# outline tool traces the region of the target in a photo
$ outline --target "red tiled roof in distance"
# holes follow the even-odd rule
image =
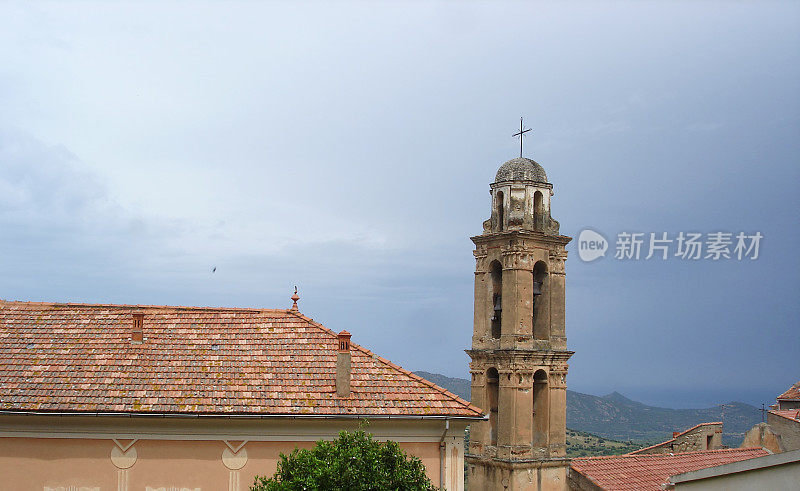
[[[352,364],[351,394],[343,398],[336,395],[335,379],[338,345],[337,334],[296,311],[234,308],[60,304],[0,301],[0,410],[30,412],[68,412],[275,415],[327,415],[408,417],[433,416],[483,418],[483,411],[451,393],[378,356],[356,344],[351,344]],[[142,344],[131,343],[132,312],[144,312]]]
[[[800,422],[800,409],[789,409],[785,410],[770,410],[769,413],[789,419]]]
[[[800,381],[793,385],[786,391],[780,395],[775,399],[779,400],[800,400]]]
[[[572,468],[605,490],[614,491],[660,491],[670,476],[700,469],[770,455],[768,451],[761,448],[739,448],[669,454],[650,454],[576,458],[571,461]]]

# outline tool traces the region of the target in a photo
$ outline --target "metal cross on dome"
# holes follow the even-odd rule
[[[522,158],[523,154],[523,140],[524,134],[530,131],[532,131],[533,130],[529,128],[527,129],[523,129],[523,119],[521,116],[520,121],[520,130],[519,132],[512,135],[512,137],[519,137],[520,143],[520,158]]]

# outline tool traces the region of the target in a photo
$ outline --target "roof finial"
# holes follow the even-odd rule
[[[522,158],[523,154],[523,140],[524,134],[532,130],[530,129],[523,129],[523,119],[521,116],[520,121],[520,130],[519,132],[512,135],[512,137],[519,137],[520,141],[520,158]]]
[[[297,285],[294,288],[294,293],[291,298],[292,302],[293,300],[293,306],[292,304],[291,310],[295,311],[299,310],[298,309],[297,301],[299,300]]]

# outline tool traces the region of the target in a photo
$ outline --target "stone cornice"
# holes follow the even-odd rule
[[[529,230],[508,230],[501,232],[491,232],[471,237],[471,239],[476,245],[483,244],[499,240],[506,240],[514,238],[527,239],[531,239],[551,245],[565,247],[572,239],[572,237],[560,235],[548,235],[540,232]]]
[[[505,181],[501,181],[490,183],[490,189],[494,190],[501,187],[510,187],[514,188],[523,189],[526,187],[533,187],[545,189],[548,189],[552,191],[553,187],[552,183],[548,183],[544,182],[528,180],[507,180]]]
[[[472,463],[476,463],[509,469],[555,467],[568,467],[572,459],[566,458],[534,459],[516,459],[488,458],[484,456],[471,454],[466,454],[465,457],[468,462]]]
[[[474,359],[477,358],[491,357],[494,359],[502,359],[515,360],[521,358],[535,357],[544,359],[545,358],[555,361],[566,362],[574,353],[574,351],[564,350],[539,350],[519,348],[513,349],[475,349],[465,350],[466,353]]]
[[[0,414],[0,437],[91,439],[183,440],[274,441],[316,441],[335,437],[343,429],[357,428],[362,422],[357,418],[320,419],[293,417],[290,422],[285,418],[263,419],[200,418],[93,416],[59,416],[7,414]],[[422,420],[382,419],[370,418],[370,433],[398,441],[440,441],[444,422],[440,420]],[[462,436],[466,426],[479,420],[450,419],[447,436]]]

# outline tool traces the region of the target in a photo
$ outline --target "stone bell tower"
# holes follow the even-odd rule
[[[488,421],[471,425],[468,461],[468,481],[470,489],[491,490],[566,490],[569,461],[566,457],[566,386],[567,362],[573,352],[566,350],[565,321],[565,246],[572,238],[559,234],[559,223],[551,217],[550,206],[553,186],[549,183],[542,167],[531,159],[516,158],[503,164],[490,187],[492,210],[490,219],[484,222],[482,234],[471,238],[475,245],[474,330],[471,349],[466,351],[471,358],[472,403],[486,410],[490,416]]]

